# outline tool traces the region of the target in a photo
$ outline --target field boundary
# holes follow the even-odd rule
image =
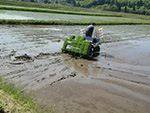
[[[25,20],[9,19],[0,19],[0,24],[12,24],[16,25],[14,24],[19,25],[21,24],[26,25],[24,24],[31,25],[88,25],[92,23],[88,21],[79,22],[67,21],[61,21],[45,20]],[[146,25],[150,25],[150,22],[118,22],[120,21],[116,22],[100,21],[99,22],[95,22],[96,25],[142,25],[140,24]]]
[[[37,12],[51,13],[64,14],[80,15],[91,16],[100,16],[115,17],[123,17],[120,15],[114,15],[104,14],[96,13],[82,12],[68,11],[64,10],[60,10],[48,9],[34,8],[21,7],[17,7],[5,6],[0,6],[0,10],[9,10],[22,11]]]
[[[40,108],[37,105],[35,98],[33,98],[33,93],[29,91],[27,94],[22,86],[16,87],[16,86],[13,82],[3,79],[5,78],[0,77],[0,113],[2,112],[3,113],[56,113],[56,109],[52,107],[48,108],[49,109],[44,110]]]

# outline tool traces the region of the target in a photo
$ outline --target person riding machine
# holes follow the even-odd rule
[[[99,43],[100,45],[99,39],[95,37],[92,37],[93,31],[94,31],[94,27],[95,23],[92,23],[92,24],[88,26],[85,32],[85,36],[80,36],[80,35],[76,37],[77,36],[72,35],[64,40],[64,43],[62,48],[62,52],[68,52],[73,54],[78,55],[81,57],[86,57],[90,58],[98,56],[100,52],[100,48]]]

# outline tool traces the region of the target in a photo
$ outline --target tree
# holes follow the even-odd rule
[[[113,5],[110,7],[112,11],[118,11],[118,7],[115,5]]]
[[[78,7],[80,7],[80,3],[79,2],[75,5]]]
[[[58,4],[58,1],[56,0],[55,3],[56,4]]]
[[[119,3],[117,5],[119,13],[121,10],[121,4]]]
[[[141,14],[146,14],[145,9],[145,8],[146,7],[142,6],[138,9],[138,13]]]
[[[150,0],[17,0],[20,1],[32,2],[45,3],[53,3],[57,4],[59,3],[65,5],[81,7],[90,8],[95,7],[105,10],[118,11],[127,12],[127,13],[129,12],[141,14],[145,14],[150,15]]]
[[[124,12],[127,12],[127,6],[125,6]]]
[[[73,0],[70,2],[75,6],[76,6],[76,2],[77,1]]]
[[[132,5],[133,8],[133,11],[135,11],[135,3],[133,3],[133,7]]]
[[[105,0],[105,4],[110,4],[110,0]]]
[[[110,10],[110,5],[106,4],[104,4],[103,6],[102,4],[102,9],[105,10]]]
[[[138,7],[143,6],[143,1],[141,0],[137,2]]]
[[[36,2],[34,0],[30,0],[32,2]]]
[[[97,3],[97,5],[104,5],[105,4],[105,0],[98,0]]]
[[[150,15],[150,9],[148,10],[146,10],[146,15]]]
[[[110,3],[112,5],[116,4],[115,3],[114,0],[111,0]]]

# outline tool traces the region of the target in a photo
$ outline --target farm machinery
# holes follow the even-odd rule
[[[70,37],[65,38],[62,49],[62,52],[65,52],[73,54],[78,55],[81,57],[86,57],[90,58],[99,56],[100,50],[100,40],[103,36],[102,29],[103,31],[102,27],[100,30],[99,28],[95,34],[97,36],[92,37],[88,37],[84,36],[84,30],[81,30],[81,32],[82,34],[78,36],[72,35],[68,36]]]

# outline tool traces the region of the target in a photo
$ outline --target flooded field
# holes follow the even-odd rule
[[[136,19],[132,18],[115,17],[98,16],[89,16],[79,15],[63,14],[47,13],[36,12],[20,11],[16,11],[4,10],[0,10],[0,19],[21,19],[26,20],[30,19],[37,20],[48,20],[63,21],[67,21],[80,22],[91,21],[91,20],[95,22],[100,22],[98,21],[105,22],[128,22],[132,23],[137,22],[142,22],[149,23],[149,20]]]
[[[36,97],[40,105],[44,106],[55,106],[58,113],[109,113],[149,113],[150,109],[150,48],[150,26],[143,25],[137,26],[95,26],[99,28],[103,27],[104,39],[101,48],[101,53],[98,57],[91,60],[83,59],[66,54],[60,52],[65,37],[69,36],[71,34],[80,35],[80,29],[86,28],[86,26],[52,26],[36,25],[32,26],[0,25],[0,75],[9,80],[13,80],[18,85],[23,85],[26,89],[35,91]],[[106,56],[102,55],[105,51]]]

